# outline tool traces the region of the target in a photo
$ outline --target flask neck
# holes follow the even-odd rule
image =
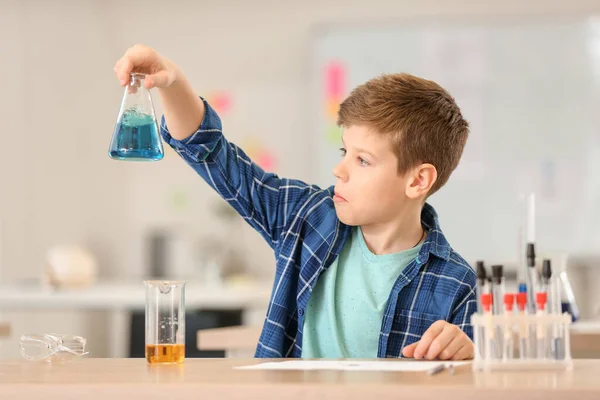
[[[146,76],[145,74],[137,73],[131,73],[130,76],[130,81],[129,86],[133,87],[138,88],[143,86],[143,82]]]

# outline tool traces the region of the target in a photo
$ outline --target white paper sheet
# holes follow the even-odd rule
[[[470,364],[470,361],[453,362],[433,361],[349,361],[323,360],[291,360],[293,361],[270,362],[247,366],[238,367],[235,369],[258,370],[332,370],[355,371],[396,371],[417,372],[428,371],[442,364],[456,366]]]

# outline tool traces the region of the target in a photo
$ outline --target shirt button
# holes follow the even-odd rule
[[[299,309],[298,312],[300,316],[303,316],[304,314],[304,309]]]

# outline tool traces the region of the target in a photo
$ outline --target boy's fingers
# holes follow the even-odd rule
[[[441,333],[447,323],[446,321],[440,320],[432,324],[429,328],[423,335],[420,340],[418,345],[414,352],[414,359],[420,359],[424,356],[433,340]]]
[[[135,45],[127,50],[124,56],[116,63],[115,68],[118,78],[122,86],[128,84],[130,79],[129,75],[133,70],[146,72],[147,69],[156,62],[156,53],[151,49],[142,45]]]
[[[117,72],[117,76],[119,80],[121,85],[124,86],[128,84],[130,78],[130,74],[133,68],[133,64],[128,56],[124,56],[119,62],[119,66]]]
[[[469,341],[469,342],[465,344],[452,356],[452,360],[463,360],[472,359],[474,354],[473,353],[474,351],[472,342]]]
[[[426,359],[431,360],[437,358],[440,354],[453,340],[457,335],[457,329],[456,325],[446,324],[443,329],[441,333],[433,340],[426,352],[425,357]]]
[[[172,73],[168,71],[164,70],[154,74],[148,75],[145,80],[145,85],[147,89],[155,87],[167,87],[171,85],[173,81]]]
[[[461,335],[455,335],[452,339],[442,350],[439,354],[439,359],[444,360],[448,360],[452,358],[465,344],[465,338]]]
[[[408,358],[412,358],[415,350],[419,343],[418,341],[416,342],[404,347],[402,351],[403,356]]]

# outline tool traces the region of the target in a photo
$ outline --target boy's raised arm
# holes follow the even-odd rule
[[[179,68],[172,62],[146,46],[136,45],[128,50],[115,66],[115,72],[122,86],[129,84],[129,73],[134,72],[146,73],[145,85],[148,89],[157,87],[164,111],[160,129],[164,140],[179,153],[181,157],[245,219],[262,235],[273,248],[277,245],[282,230],[290,224],[296,214],[309,197],[318,192],[318,188],[296,180],[282,179],[272,173],[267,173],[254,163],[249,158],[240,148],[226,140],[222,133],[221,121],[215,111],[202,99],[197,96]]]

